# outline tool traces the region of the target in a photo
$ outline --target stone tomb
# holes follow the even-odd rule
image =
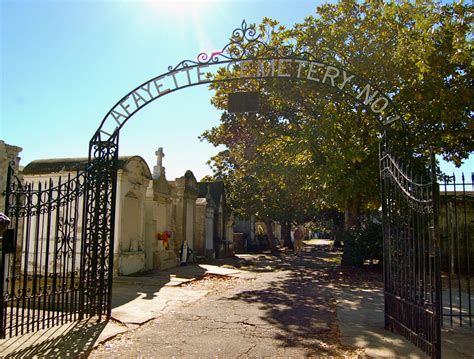
[[[223,181],[217,181],[213,182],[199,182],[198,187],[198,199],[197,208],[198,220],[202,229],[197,231],[197,243],[205,243],[205,247],[199,248],[197,253],[207,258],[219,258],[234,254],[233,243],[233,232],[234,218],[225,201],[225,187]],[[212,246],[209,238],[213,238]],[[202,226],[205,221],[206,226]]]
[[[114,253],[114,275],[127,275],[150,270],[161,270],[179,265],[179,249],[185,239],[193,252],[190,260],[197,258],[213,258],[233,253],[232,243],[233,229],[233,217],[226,212],[223,182],[199,184],[191,171],[187,171],[185,175],[172,181],[166,179],[165,169],[162,165],[164,154],[161,148],[156,152],[157,162],[152,175],[145,160],[139,156],[119,157],[118,163]],[[65,159],[50,159],[33,161],[26,166],[21,174],[25,183],[30,183],[37,187],[38,183],[47,183],[51,178],[56,185],[61,177],[63,182],[70,174],[72,178],[87,165],[87,158],[67,158]],[[82,227],[82,199],[78,211],[78,225]],[[15,157],[21,149],[15,147],[11,157]],[[78,228],[79,237],[82,229]],[[204,190],[204,196],[199,195]]]
[[[196,201],[196,240],[194,248],[194,253],[197,259],[212,259],[216,257],[215,244],[214,245],[215,219],[215,214],[217,211],[216,205],[210,194],[210,186],[206,186],[208,191],[205,197],[199,197]],[[199,183],[199,187],[202,188],[202,183]]]
[[[127,157],[119,157],[117,181],[117,199],[115,228],[114,257],[114,274],[126,275],[145,270],[145,238],[144,234],[145,220],[145,206],[146,192],[151,176],[147,163],[139,156],[129,156]],[[32,161],[24,168],[22,173],[25,183],[30,183],[37,187],[39,183],[48,183],[50,177],[56,185],[59,181],[60,176],[64,182],[68,175],[74,176],[85,168],[87,162],[87,158],[68,158],[64,159],[51,159]],[[81,199],[78,214],[78,233],[81,234],[82,218],[82,201]]]
[[[19,168],[20,159],[19,154],[22,150],[22,148],[12,145],[7,144],[2,140],[0,140],[0,193],[2,193],[6,188],[7,171],[10,163],[13,161],[16,172]],[[0,200],[0,212],[4,213],[5,207],[4,198],[2,197]]]
[[[157,164],[154,168],[153,177],[148,186],[146,204],[146,237],[150,239],[146,242],[147,262],[147,269],[165,269],[179,265],[179,250],[184,240],[186,240],[190,248],[194,248],[196,202],[197,194],[197,182],[192,172],[188,171],[183,176],[172,181],[167,181],[165,169],[162,165],[164,154],[161,147],[157,152]]]

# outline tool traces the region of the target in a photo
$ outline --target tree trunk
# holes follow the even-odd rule
[[[360,211],[361,203],[360,193],[356,193],[354,197],[348,198],[346,201],[345,207],[344,230],[348,231],[353,228],[358,228],[360,223],[359,219],[360,215]]]
[[[270,249],[271,253],[274,253],[278,252],[276,245],[275,246],[274,235],[272,225],[272,221],[269,219],[267,217],[264,221],[266,228],[268,242]]]
[[[292,250],[294,249],[293,246],[293,244],[291,240],[291,223],[283,223],[282,226],[282,237],[284,241],[284,247],[286,247]]]

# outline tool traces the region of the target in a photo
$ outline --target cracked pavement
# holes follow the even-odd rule
[[[207,291],[206,295],[194,301],[187,302],[137,328],[124,333],[100,345],[88,355],[92,358],[120,357],[187,358],[205,357],[232,358],[265,357],[304,357],[320,355],[329,356],[356,356],[362,350],[340,344],[334,292],[330,287],[332,269],[337,265],[336,254],[305,247],[304,257],[295,257],[284,253],[279,256],[259,255],[241,256],[237,259],[223,261],[227,264],[239,269],[240,273],[226,279],[216,277],[205,281],[196,281],[183,284],[178,288],[186,292],[190,290]]]

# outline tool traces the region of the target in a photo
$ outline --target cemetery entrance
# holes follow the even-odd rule
[[[83,318],[110,316],[113,263],[115,200],[119,136],[120,130],[133,115],[156,99],[188,87],[225,81],[292,80],[304,81],[327,87],[344,95],[347,100],[359,102],[377,120],[382,134],[380,158],[384,223],[385,307],[386,327],[401,333],[435,358],[440,356],[441,295],[440,288],[440,245],[437,224],[438,206],[436,200],[438,192],[434,164],[424,177],[417,173],[408,173],[389,144],[393,134],[400,134],[407,140],[407,127],[390,98],[363,78],[338,66],[335,58],[332,64],[322,61],[312,54],[296,52],[292,46],[269,47],[255,28],[243,22],[241,28],[235,29],[230,42],[219,52],[198,55],[197,60],[184,60],[167,72],[140,85],[118,101],[106,115],[90,141],[88,162],[76,176],[34,184],[24,184],[11,167],[9,171],[6,195],[6,213],[12,220],[9,231],[4,240],[2,255],[1,284],[2,295],[0,316],[1,337],[9,337]],[[218,71],[225,72],[226,76],[216,76]]]

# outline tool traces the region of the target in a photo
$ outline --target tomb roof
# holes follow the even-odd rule
[[[25,166],[22,172],[26,175],[36,175],[54,173],[83,171],[88,163],[88,159],[85,157],[80,158],[66,158],[44,159],[36,160],[31,162]],[[143,161],[146,165],[146,161],[141,157],[136,155],[134,156],[119,156],[118,161],[118,169],[123,169],[128,162],[133,159],[137,159]]]

